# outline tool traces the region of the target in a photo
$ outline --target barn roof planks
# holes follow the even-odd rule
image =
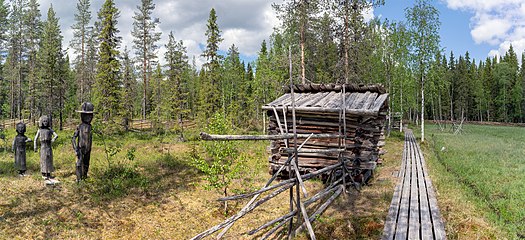
[[[298,153],[299,159],[299,167],[301,171],[310,172],[336,163],[342,160],[352,160],[352,165],[348,168],[358,170],[363,182],[375,167],[384,141],[383,129],[388,109],[388,95],[382,85],[371,85],[306,84],[293,86],[294,91],[297,134],[331,134],[345,137],[326,139],[313,139],[308,141],[303,148],[304,151]],[[263,106],[263,110],[267,110],[270,120],[268,127],[268,134],[290,134],[292,127],[292,100],[289,86],[284,88],[285,93],[273,101]],[[293,148],[293,143],[282,140],[272,140],[270,146],[270,165],[273,173],[286,161],[290,153],[289,148]],[[299,143],[305,140],[300,138]]]

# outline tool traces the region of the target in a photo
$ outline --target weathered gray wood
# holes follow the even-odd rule
[[[410,157],[411,167],[410,174],[411,172],[410,191],[410,204],[408,237],[408,239],[418,239],[419,237],[420,224],[419,213],[420,209],[419,208],[419,201],[418,176],[416,168],[417,163],[415,158],[417,153],[415,151],[415,147],[413,146],[414,142],[410,137],[410,141],[408,143],[410,147]]]
[[[314,222],[320,214],[322,214],[331,204],[342,192],[344,188],[342,185],[337,188],[337,191],[314,212],[307,223],[310,222]],[[304,229],[305,223],[295,230],[294,236],[301,232]]]
[[[250,212],[258,206],[273,198],[284,191],[285,191],[290,188],[295,184],[292,183],[287,184],[289,185],[284,186],[277,190],[273,192],[264,198],[258,201],[243,211],[238,212],[237,214],[231,217],[219,224],[193,237],[192,240],[198,240],[210,235],[219,230],[231,224],[231,223],[236,221],[245,215]]]
[[[382,239],[446,239],[443,222],[440,215],[435,196],[426,168],[426,164],[420,147],[417,143],[412,131],[408,130],[405,133],[405,142],[402,165],[400,172],[402,178],[396,187],[385,225]]]
[[[307,113],[309,112],[314,113],[337,113],[339,112],[339,108],[319,107],[296,107],[296,111],[299,111]],[[347,115],[358,115],[373,116],[377,116],[379,112],[373,112],[375,111],[361,109],[347,108],[346,116]],[[272,107],[266,106],[262,106],[263,111],[264,110],[272,110]],[[280,110],[284,107],[281,106],[276,106],[277,109]],[[328,103],[327,106],[331,106]]]
[[[420,205],[421,239],[432,239],[433,237],[432,225],[428,199],[426,182],[425,181],[426,173],[424,172],[422,160],[416,145],[414,147],[419,154],[415,154],[416,164],[417,162],[418,182],[419,187],[420,185],[419,191]],[[417,144],[414,138],[413,139],[412,144],[417,145]]]
[[[200,136],[202,140],[222,141],[235,140],[276,140],[293,139],[294,135],[292,134],[270,135],[212,135],[201,131]],[[339,138],[340,136],[336,134],[313,134],[310,138]],[[312,134],[310,133],[308,134],[297,134],[297,138],[307,138]]]
[[[395,239],[407,239],[408,233],[408,223],[409,211],[410,189],[410,180],[412,176],[409,169],[411,169],[411,162],[406,160],[406,167],[407,171],[405,174],[403,182],[402,197],[400,207],[396,229]],[[405,135],[405,145],[409,141]],[[408,154],[406,155],[410,156],[410,149],[408,149]]]
[[[396,228],[396,224],[398,217],[401,202],[402,190],[404,179],[404,175],[406,172],[405,168],[406,168],[407,149],[408,145],[404,144],[402,156],[401,161],[401,167],[397,177],[399,178],[398,182],[395,188],[391,203],[387,217],[384,227],[382,238],[382,240],[393,240],[395,235]]]
[[[305,207],[307,207],[313,203],[318,201],[323,198],[327,195],[332,193],[338,189],[338,185],[342,180],[341,178],[335,182],[330,186],[319,192],[304,202]],[[264,224],[259,227],[248,232],[247,233],[248,235],[252,235],[276,223],[289,220],[290,217],[294,216],[297,212],[297,210],[293,210],[295,211],[290,212],[287,214],[277,218]]]
[[[295,183],[296,179],[290,179],[282,181],[280,183],[260,189],[260,190],[250,193],[243,194],[222,198],[218,199],[218,201],[227,201],[246,198],[251,197],[257,194],[265,192],[291,183]],[[339,164],[335,164],[316,171],[307,174],[301,175],[302,179],[305,180],[310,179],[319,175],[325,172],[330,171],[341,166],[340,162]]]

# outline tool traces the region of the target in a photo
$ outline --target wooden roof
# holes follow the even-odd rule
[[[346,92],[358,92],[362,93],[367,92],[386,93],[386,89],[381,85],[375,84],[371,85],[355,84],[344,84],[346,85],[338,84],[310,84],[298,84],[294,85],[294,93],[304,93],[308,92],[312,93],[321,92],[328,92],[333,91],[340,92],[344,85]],[[290,93],[290,86],[286,84],[283,89],[285,93]]]
[[[338,113],[342,109],[343,103],[342,85],[324,85],[316,84],[317,89],[325,89],[320,91],[310,87],[315,84],[308,84],[309,88],[303,87],[307,85],[298,85],[294,86],[294,91],[296,111],[313,112]],[[381,109],[387,101],[388,95],[380,85],[363,86],[351,85],[346,85],[345,102],[346,113],[360,115],[378,115]],[[286,108],[291,110],[291,93],[286,93],[273,101],[263,106],[263,110],[269,110]],[[299,91],[296,93],[295,89],[296,87]]]

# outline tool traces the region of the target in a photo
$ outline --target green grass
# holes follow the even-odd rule
[[[437,174],[448,174],[448,177],[441,176],[437,179],[446,179],[455,183],[445,183],[449,188],[452,184],[461,189],[460,193],[464,194],[463,199],[474,204],[477,209],[483,212],[484,217],[490,221],[494,226],[509,234],[509,238],[525,238],[525,128],[516,127],[465,125],[463,134],[455,135],[448,131],[440,131],[436,125],[429,125],[426,129],[427,139],[430,144],[428,150],[432,151],[436,158],[433,163],[431,158],[430,165],[436,164]],[[441,192],[442,195],[447,193]]]

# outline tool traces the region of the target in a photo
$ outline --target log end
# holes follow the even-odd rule
[[[200,138],[203,140],[211,140],[211,138],[210,134],[203,132],[200,133]]]

